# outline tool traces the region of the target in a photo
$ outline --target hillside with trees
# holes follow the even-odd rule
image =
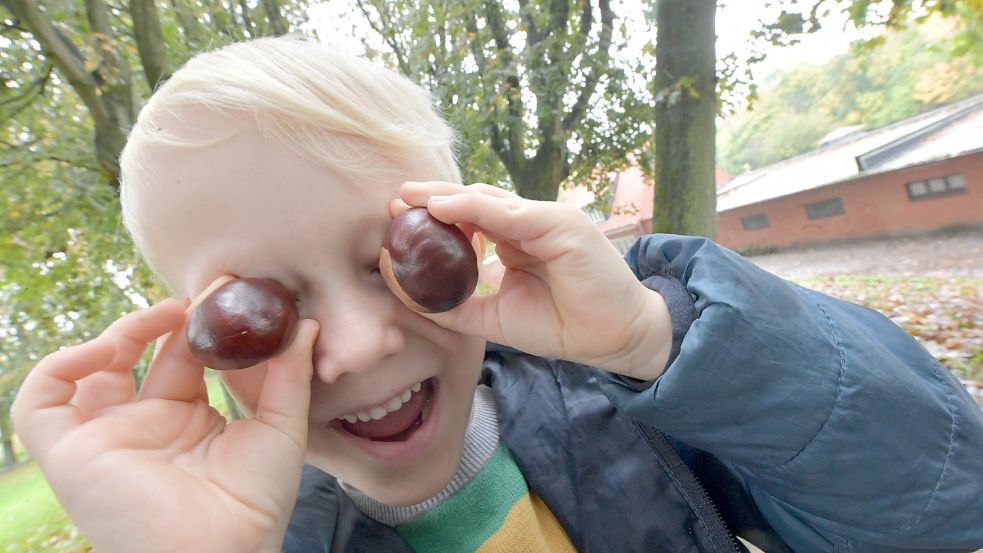
[[[958,40],[953,20],[933,19],[917,26],[889,32],[873,44],[857,44],[848,52],[821,66],[805,64],[773,75],[760,89],[752,109],[733,114],[724,121],[718,132],[718,164],[732,174],[739,174],[816,148],[821,139],[838,128],[861,124],[864,129],[877,128],[983,91],[983,43],[966,44]]]

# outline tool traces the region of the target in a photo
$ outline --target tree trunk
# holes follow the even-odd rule
[[[3,467],[8,467],[14,465],[16,462],[16,458],[13,446],[13,434],[9,426],[9,418],[8,420],[0,421],[0,441],[2,441],[3,453]]]
[[[592,2],[583,2],[581,21],[577,37],[570,42],[565,39],[570,15],[570,6],[560,1],[551,6],[545,27],[540,28],[527,10],[524,16],[529,27],[528,50],[537,54],[528,56],[523,62],[529,64],[529,72],[547,78],[542,82],[531,80],[528,90],[536,97],[538,126],[536,135],[540,142],[532,158],[527,157],[526,105],[523,99],[521,78],[516,70],[518,57],[512,49],[511,35],[514,31],[505,21],[501,3],[489,1],[484,3],[486,23],[492,35],[497,60],[502,67],[511,68],[511,72],[502,80],[500,71],[486,70],[488,59],[477,43],[471,42],[473,55],[486,81],[485,89],[499,89],[505,103],[503,123],[491,123],[491,146],[509,174],[515,192],[526,199],[556,201],[561,183],[569,176],[571,167],[566,140],[580,125],[596,88],[609,63],[615,15],[608,0],[599,0],[598,7],[601,14],[601,29],[595,51],[588,55],[581,52],[588,39],[592,22]],[[575,58],[586,57],[582,65],[587,68],[583,84],[571,87],[557,83],[570,80]],[[563,97],[571,92],[576,94],[577,101],[568,109],[563,108]],[[472,18],[468,31],[478,35],[477,22]],[[495,112],[499,109],[494,103],[489,106]]]
[[[118,158],[126,140],[126,135],[136,115],[136,99],[131,85],[130,70],[116,42],[108,39],[113,36],[106,5],[102,0],[86,0],[85,7],[88,24],[92,32],[104,38],[94,42],[100,62],[95,69],[88,67],[84,55],[39,6],[35,0],[10,0],[9,7],[21,23],[28,28],[42,47],[45,55],[81,98],[93,120],[95,132],[94,140],[96,157],[103,169],[107,182],[117,187],[119,173]]]
[[[287,33],[289,29],[287,23],[280,13],[280,9],[277,3],[277,0],[263,0],[263,4],[272,32],[273,36],[281,36]]]
[[[153,0],[131,0],[130,7],[134,35],[147,82],[152,92],[170,77],[170,65],[167,58],[167,45],[164,39],[159,14]]]
[[[564,170],[566,160],[565,147],[564,143],[543,144],[533,159],[523,159],[516,169],[511,172],[512,183],[516,193],[522,197],[534,200],[553,201],[557,199],[560,184],[568,176]]]
[[[716,0],[660,0],[657,4],[656,82],[656,148],[655,177],[656,187],[653,226],[654,232],[696,235],[714,238],[716,233],[715,146],[715,118],[717,107],[715,76],[715,33],[714,24]]]

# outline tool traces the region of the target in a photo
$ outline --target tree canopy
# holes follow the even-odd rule
[[[822,66],[804,64],[774,75],[761,89],[752,110],[731,115],[719,132],[719,164],[729,172],[736,174],[781,160],[816,148],[820,139],[837,128],[856,125],[872,129],[966,97],[983,90],[983,66],[976,63],[983,53],[983,41],[967,51],[962,48],[958,21],[935,16],[917,26],[897,29],[878,35],[877,48],[861,43]]]
[[[653,115],[645,83],[652,67],[615,55],[624,45],[625,30],[608,0],[575,2],[523,0],[514,4],[487,0],[465,0],[458,2],[426,2],[359,0],[356,7],[382,40],[386,51],[373,53],[371,41],[366,43],[370,54],[382,55],[405,76],[426,85],[461,136],[460,159],[466,182],[489,182],[513,187],[518,194],[532,199],[555,200],[561,183],[569,177],[583,184],[605,184],[605,170],[626,165],[628,153],[640,147],[651,136]]]
[[[303,4],[278,0],[234,3],[228,0],[172,0],[167,5],[149,0],[134,0],[124,7],[101,0],[0,0],[0,168],[3,184],[0,196],[0,435],[9,440],[9,405],[22,378],[43,354],[90,337],[136,305],[160,295],[159,286],[139,260],[120,220],[117,190],[118,156],[143,99],[179,65],[196,51],[249,37],[285,33],[300,20]]]

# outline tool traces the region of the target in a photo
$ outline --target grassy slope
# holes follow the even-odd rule
[[[47,484],[37,464],[33,462],[27,462],[0,474],[0,553],[73,553],[90,551],[89,546],[62,509]],[[228,414],[218,377],[210,371],[206,379],[211,404],[223,414]]]
[[[61,508],[47,484],[36,463],[28,462],[0,474],[0,551],[5,553],[38,552],[80,552],[90,550]]]

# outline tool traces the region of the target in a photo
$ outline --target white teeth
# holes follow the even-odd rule
[[[351,424],[357,421],[366,422],[372,420],[378,420],[384,417],[388,414],[399,410],[412,397],[413,393],[419,392],[422,388],[422,382],[418,382],[408,389],[384,403],[370,408],[368,410],[344,415],[338,418],[344,420]],[[423,411],[424,419],[429,412],[429,401]]]
[[[421,419],[423,421],[427,420],[431,410],[431,402],[427,401],[422,410]]]
[[[393,412],[401,408],[404,402],[401,397],[394,397],[387,403],[385,408],[387,412]]]

